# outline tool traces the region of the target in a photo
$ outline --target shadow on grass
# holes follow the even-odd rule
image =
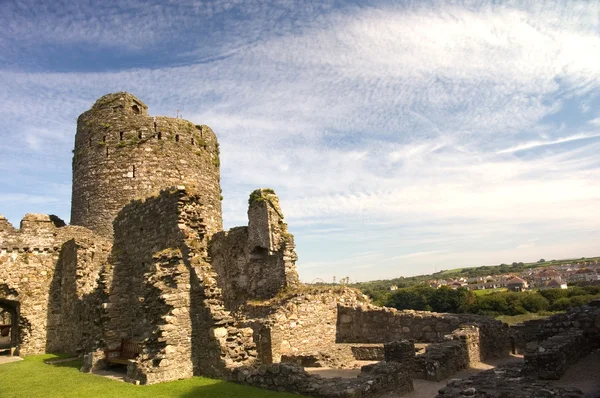
[[[71,361],[49,364],[48,365],[61,368],[73,368],[79,370],[82,366],[83,365],[83,361],[79,359],[74,359],[76,360]]]

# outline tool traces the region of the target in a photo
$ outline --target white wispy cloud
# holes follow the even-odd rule
[[[596,133],[581,133],[570,136],[560,138],[552,140],[542,141],[532,141],[524,143],[508,148],[497,151],[498,154],[514,152],[546,146],[565,143],[580,140],[600,137],[600,132]],[[593,124],[594,120],[589,122]]]
[[[600,202],[599,123],[593,107],[600,94],[599,2],[506,3],[484,2],[478,5],[454,2],[408,5],[375,2],[367,7],[320,2],[299,4],[291,1],[274,7],[267,2],[184,2],[172,7],[137,3],[100,9],[66,3],[64,16],[40,8],[38,17],[20,17],[8,6],[0,19],[13,35],[0,35],[0,48],[19,65],[37,42],[69,47],[83,42],[98,48],[111,47],[152,58],[157,53],[173,54],[171,63],[101,72],[21,70],[9,62],[0,71],[1,85],[0,170],[23,180],[68,180],[75,118],[106,92],[128,90],[150,105],[150,113],[173,115],[178,108],[187,119],[212,126],[221,141],[225,221],[228,226],[245,223],[247,194],[256,187],[273,186],[281,197],[283,209],[299,242],[308,242],[315,247],[298,247],[305,281],[353,266],[357,275],[395,276],[419,265],[443,265],[444,261],[463,265],[486,258],[510,256],[509,252],[530,238],[519,227],[527,225],[546,239],[518,252],[535,257],[535,250],[559,253],[594,247],[590,231],[600,222],[597,209]],[[580,103],[582,126],[571,126],[568,118],[554,123],[544,119],[558,115],[568,102]],[[52,177],[33,175],[50,164],[59,165]],[[397,262],[407,269],[379,266],[386,261]],[[548,243],[562,233],[565,241]],[[360,255],[366,252],[380,253],[371,258]],[[18,46],[11,37],[21,37]],[[239,24],[231,15],[238,12]]]

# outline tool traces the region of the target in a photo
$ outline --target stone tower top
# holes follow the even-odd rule
[[[188,184],[199,187],[203,205],[211,210],[206,212],[204,221],[209,235],[222,229],[219,174],[219,147],[216,135],[208,126],[195,124],[184,119],[149,115],[147,106],[135,96],[125,92],[120,92],[106,95],[97,100],[91,108],[79,116],[73,154],[73,188],[71,214],[71,224],[86,227],[105,237],[111,237],[113,233],[113,221],[118,213],[130,200],[151,196],[168,187]]]
[[[91,110],[95,111],[108,110],[114,112],[128,113],[132,114],[147,115],[148,107],[140,100],[135,96],[126,92],[118,92],[104,95],[95,102],[91,109]]]

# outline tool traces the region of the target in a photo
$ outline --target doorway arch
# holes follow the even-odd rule
[[[7,351],[8,349],[10,355],[17,354],[18,356],[19,334],[19,315],[20,305],[18,301],[0,299],[0,351]]]

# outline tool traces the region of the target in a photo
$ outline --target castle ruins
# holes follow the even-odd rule
[[[222,231],[219,146],[215,133],[208,127],[176,118],[148,116],[147,106],[134,96],[124,92],[105,95],[78,118],[73,159],[73,188],[70,226],[54,215],[26,214],[17,230],[0,215],[0,348],[21,356],[48,353],[64,353],[84,357],[83,371],[94,371],[107,367],[107,349],[117,350],[125,342],[136,342],[140,354],[126,361],[126,381],[149,384],[204,375],[266,388],[316,396],[361,397],[392,391],[400,394],[413,390],[412,379],[443,380],[473,363],[524,349],[530,341],[538,340],[545,349],[527,354],[521,373],[540,379],[559,377],[570,363],[600,345],[600,306],[590,306],[563,319],[538,323],[514,328],[486,316],[396,310],[374,306],[362,293],[343,286],[318,288],[301,285],[295,266],[296,256],[293,236],[289,233],[278,198],[271,189],[256,189],[249,196],[248,225]],[[380,361],[364,367],[358,379],[327,379],[307,373],[304,367],[325,366],[343,368],[358,360]],[[492,383],[485,375],[474,381],[454,382],[439,396],[456,398],[469,388]],[[556,396],[583,396],[576,391],[553,389],[541,383],[539,388],[551,389]],[[415,356],[414,342],[429,343],[427,351]]]

